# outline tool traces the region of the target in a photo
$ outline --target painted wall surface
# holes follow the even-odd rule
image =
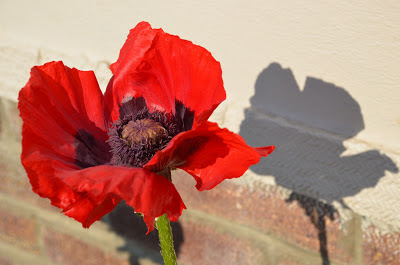
[[[94,69],[104,90],[111,75],[107,68],[117,57],[129,30],[142,20],[207,48],[222,65],[224,82],[228,98],[212,118],[242,135],[251,144],[276,144],[277,150],[273,157],[250,170],[249,175],[260,176],[266,181],[331,202],[337,202],[377,221],[383,220],[391,226],[400,227],[400,216],[391,209],[400,208],[399,188],[400,142],[400,2],[396,0],[378,1],[208,1],[105,1],[51,1],[1,0],[0,5],[0,95],[16,100],[18,91],[28,80],[30,67],[52,60],[64,60],[66,65],[86,70]]]

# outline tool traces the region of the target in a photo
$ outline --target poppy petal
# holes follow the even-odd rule
[[[140,168],[102,165],[72,172],[67,172],[63,174],[64,181],[77,192],[85,194],[85,198],[91,202],[95,211],[91,210],[83,213],[87,218],[83,224],[86,228],[103,216],[105,211],[101,211],[97,214],[98,209],[105,204],[111,207],[106,208],[108,212],[112,210],[115,205],[109,202],[113,198],[121,198],[125,200],[127,204],[133,207],[135,211],[143,214],[149,232],[153,231],[155,218],[160,216],[165,213],[171,221],[177,221],[183,210],[186,208],[180,196],[175,187],[167,178],[145,169]],[[69,210],[65,211],[67,215],[74,217],[74,211]],[[82,209],[77,208],[79,212]]]
[[[135,28],[131,29],[125,42],[122,48],[121,48],[118,60],[114,63],[110,65],[110,69],[114,75],[121,77],[125,74],[127,70],[136,68],[137,64],[141,62],[140,61],[144,53],[148,50],[151,45],[154,38],[157,32],[162,31],[161,29],[152,29],[150,24],[147,22],[141,21],[143,22],[138,23]]]
[[[152,29],[148,23],[142,22],[137,25],[130,33],[121,51],[117,62],[110,67],[114,74],[109,84],[105,95],[107,103],[112,111],[112,120],[118,119],[118,105],[130,98],[143,96],[146,100],[147,105],[150,110],[155,108],[161,111],[171,112],[175,114],[177,101],[195,113],[194,127],[208,119],[214,110],[226,97],[222,79],[222,71],[220,65],[207,50],[189,41],[183,40],[178,37],[165,33],[160,29]]]
[[[98,151],[103,150],[107,157],[108,150],[102,146],[98,146],[94,143],[103,143],[107,138],[106,127],[109,119],[105,113],[103,96],[92,71],[81,71],[67,67],[61,62],[51,62],[42,66],[32,67],[31,76],[25,87],[20,91],[18,107],[23,121],[23,154],[28,154],[37,150],[41,152],[52,154],[55,158],[65,160],[69,162],[74,162],[76,158],[76,146],[78,142],[87,147],[89,156],[95,153],[99,157]],[[79,128],[85,128],[86,133],[91,135],[91,142],[85,142],[84,137],[79,137]]]
[[[159,32],[154,39],[151,47],[145,54],[140,64],[131,75],[130,85],[131,83],[134,90],[143,95],[150,109],[155,108],[175,113],[175,102],[179,101],[186,107],[193,111],[195,116],[194,127],[208,119],[214,110],[226,97],[222,79],[222,70],[219,62],[215,60],[209,51],[188,41],[180,39],[179,37]]]
[[[185,206],[173,184],[164,177],[148,170],[139,168],[105,165],[81,169],[59,160],[55,160],[47,155],[36,152],[24,157],[23,164],[27,169],[34,191],[40,195],[51,199],[52,204],[63,209],[65,214],[79,221],[86,228],[109,212],[123,199],[138,212],[143,214],[150,233],[154,228],[154,219],[165,213],[171,221],[177,221]]]
[[[264,157],[269,155],[270,154],[275,150],[275,146],[268,146],[266,147],[254,147],[254,148],[260,155]]]
[[[149,23],[145,22],[141,22],[133,29],[131,29],[126,41],[122,48],[121,48],[118,60],[109,67],[114,75],[107,86],[105,97],[107,104],[112,111],[112,120],[115,121],[118,117],[118,107],[124,100],[133,97],[138,97],[140,96],[133,90],[130,84],[131,80],[130,76],[134,70],[141,62],[145,52],[149,49],[157,32],[163,31],[160,29],[152,29]]]
[[[20,91],[19,98],[19,107],[26,108],[32,107],[40,109],[36,112],[44,112],[52,118],[56,118],[58,122],[69,128],[88,127],[96,127],[105,130],[108,124],[108,119],[104,111],[104,103],[103,96],[96,79],[95,74],[91,71],[82,71],[64,66],[63,61],[47,63],[41,66],[36,66],[31,69],[31,76],[25,87]]]
[[[250,166],[259,162],[261,156],[266,156],[273,151],[274,146],[254,148],[246,144],[242,137],[226,129],[220,129],[216,123],[208,122],[204,122],[193,130],[181,133],[174,137],[165,149],[158,152],[144,167],[153,170],[159,170],[166,167],[176,167],[184,170],[191,174],[197,181],[196,188],[200,190],[208,190],[213,188],[225,179],[237,178],[243,175]]]

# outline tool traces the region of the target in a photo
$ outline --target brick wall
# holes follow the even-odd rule
[[[255,264],[400,264],[400,233],[394,229],[388,230],[375,226],[365,216],[361,216],[348,209],[344,209],[301,194],[279,186],[255,180],[251,182],[245,180],[253,178],[247,173],[242,180],[226,181],[211,191],[199,192],[194,188],[194,180],[183,172],[174,172],[173,179],[187,207],[179,221],[173,224],[174,236],[179,263],[184,265],[223,264]],[[79,223],[61,214],[57,208],[50,206],[49,201],[34,194],[19,160],[20,150],[21,121],[14,101],[1,98],[0,107],[0,265],[92,265],[105,264],[140,265],[163,264],[155,231],[146,236],[146,227],[129,206],[121,204],[111,213],[88,229],[83,229]]]

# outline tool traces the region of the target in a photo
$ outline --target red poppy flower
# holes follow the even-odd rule
[[[20,92],[18,105],[23,122],[22,163],[26,170],[34,191],[41,196],[50,199],[52,204],[62,209],[64,213],[82,223],[86,228],[109,212],[123,199],[138,212],[142,213],[149,230],[153,230],[155,218],[165,213],[171,221],[177,221],[185,206],[173,183],[161,174],[165,169],[181,168],[191,174],[197,182],[197,190],[210,190],[225,179],[240,177],[252,164],[258,163],[261,156],[266,156],[273,151],[274,147],[255,148],[248,146],[240,136],[225,129],[219,128],[217,124],[207,121],[214,110],[225,98],[225,93],[220,65],[207,50],[190,42],[168,34],[159,29],[152,29],[148,23],[142,22],[131,30],[117,61],[111,65],[113,76],[103,96],[93,72],[68,68],[61,62],[52,62],[32,68],[30,80]]]

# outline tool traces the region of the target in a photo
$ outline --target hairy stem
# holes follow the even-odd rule
[[[167,214],[164,214],[157,219],[156,223],[156,227],[158,231],[160,244],[163,258],[164,260],[164,264],[167,265],[177,265],[177,260],[173,242],[173,236],[171,227],[170,222],[166,215]],[[170,182],[171,180],[171,173],[169,168],[157,173],[165,176]]]
[[[164,215],[160,216],[156,222],[156,227],[158,231],[159,235],[159,238],[162,254],[164,260],[164,264],[167,265],[177,265],[177,261],[173,242],[173,237],[169,219],[167,217],[165,213]]]

